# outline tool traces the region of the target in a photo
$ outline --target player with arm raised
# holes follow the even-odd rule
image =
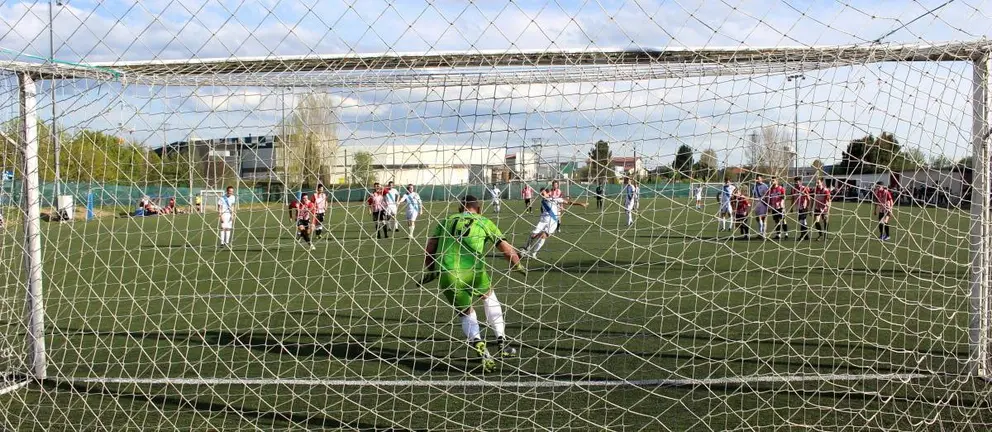
[[[303,194],[300,202],[297,208],[297,239],[303,239],[310,250],[316,249],[311,240],[311,233],[312,229],[316,223],[316,204],[312,202],[307,194]]]
[[[313,200],[315,215],[315,221],[313,229],[313,238],[318,239],[323,236],[324,228],[324,220],[328,202],[328,199],[323,184],[318,184]]]
[[[562,206],[578,205],[584,207],[588,204],[568,201],[564,198],[555,198],[551,196],[551,192],[543,187],[540,192],[541,199],[541,213],[539,221],[532,232],[527,243],[521,252],[524,256],[536,258],[538,251],[542,248],[545,243],[547,238],[557,232]]]
[[[758,235],[763,238],[766,236],[766,228],[767,216],[769,208],[768,195],[770,188],[767,183],[765,183],[763,175],[758,175],[753,189],[752,196],[754,200],[754,208],[758,221]]]
[[[460,212],[447,217],[436,227],[426,245],[425,273],[419,285],[424,285],[436,278],[440,279],[439,284],[447,301],[454,306],[460,317],[462,329],[470,345],[482,359],[484,371],[491,372],[495,369],[495,362],[482,338],[478,320],[473,304],[475,300],[481,298],[489,327],[496,334],[497,356],[514,356],[515,350],[507,345],[503,309],[492,288],[485,261],[487,245],[492,245],[501,252],[510,263],[514,271],[525,273],[518,255],[495,224],[481,214],[481,202],[473,196],[469,195],[462,200]]]
[[[784,238],[788,239],[788,225],[785,219],[785,200],[786,192],[785,187],[781,184],[777,178],[773,178],[768,194],[768,201],[769,209],[772,215],[774,224],[774,239],[781,239],[784,232]]]
[[[889,223],[893,212],[894,204],[894,199],[890,190],[884,186],[883,182],[877,182],[873,194],[878,220],[879,239],[885,241],[890,239],[890,228]]]
[[[408,225],[408,237],[413,240],[414,237],[415,223],[421,212],[423,207],[422,199],[415,190],[414,184],[408,184],[406,188],[407,192],[400,200],[400,203],[406,203],[406,208],[405,212]]]
[[[218,207],[220,227],[220,247],[230,247],[232,239],[235,220],[235,213],[237,197],[235,195],[233,186],[227,186],[225,193],[218,201],[217,207]]]
[[[816,186],[813,192],[814,202],[814,226],[818,233],[816,240],[825,239],[828,231],[828,227],[829,211],[831,207],[831,191],[826,187],[822,178],[817,179]]]
[[[733,214],[732,199],[737,189],[735,185],[732,184],[729,177],[726,177],[724,184],[721,189],[719,198],[720,202],[720,207],[718,211],[719,230],[722,231],[726,230],[728,231],[733,230]]]
[[[800,231],[797,241],[803,241],[808,239],[809,233],[808,217],[811,211],[812,203],[812,193],[809,187],[803,184],[801,178],[797,176],[794,179],[792,194],[792,207],[794,207],[797,213],[797,219]]]

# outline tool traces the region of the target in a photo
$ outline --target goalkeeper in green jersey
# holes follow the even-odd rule
[[[485,372],[495,369],[495,362],[481,336],[479,324],[473,305],[474,299],[481,298],[488,324],[497,337],[497,356],[512,356],[516,352],[506,344],[505,325],[502,307],[491,287],[490,278],[486,270],[485,256],[489,243],[498,249],[511,264],[514,271],[526,273],[515,250],[504,238],[503,234],[493,222],[480,214],[482,204],[476,197],[469,195],[462,200],[460,212],[449,216],[437,225],[426,245],[425,273],[419,284],[423,285],[437,278],[446,298],[457,310],[460,316],[462,329],[471,345],[482,358]]]

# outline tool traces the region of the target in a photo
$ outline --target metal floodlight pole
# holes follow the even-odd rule
[[[54,170],[53,174],[55,201],[55,214],[57,218],[61,220],[63,216],[59,204],[59,198],[62,194],[60,174],[61,144],[58,136],[57,127],[56,86],[56,78],[53,74],[49,79],[49,84],[51,96],[51,115],[52,119],[51,123],[50,136],[53,147],[53,158]],[[55,65],[54,24],[54,12],[53,10],[55,5],[62,6],[62,1],[50,0],[48,9],[49,15],[49,20],[50,52],[49,63],[53,66]]]
[[[795,162],[794,161],[796,176],[800,176],[798,156],[798,120],[799,98],[799,82],[806,79],[805,75],[800,73],[787,76],[787,82],[794,82],[794,99],[795,103],[794,116],[794,144]]]

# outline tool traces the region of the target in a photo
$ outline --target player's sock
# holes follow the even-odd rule
[[[310,235],[308,231],[301,231],[302,235],[303,238],[306,243],[310,245],[311,241]]]
[[[490,327],[496,334],[497,338],[501,338],[505,337],[505,324],[502,306],[496,297],[494,292],[491,292],[483,301],[484,308],[487,322]]]
[[[463,332],[468,340],[471,341],[481,340],[481,335],[476,313],[475,313],[474,309],[467,314],[461,316],[461,324]]]
[[[879,223],[878,221],[878,226],[879,236],[882,237],[885,235],[885,227],[884,223],[880,221]]]
[[[890,235],[890,227],[887,223],[884,227],[884,235],[887,237],[891,236]]]
[[[541,237],[536,240],[536,241],[533,247],[534,248],[529,248],[529,250],[532,254],[536,254],[543,246],[545,243],[545,238]]]
[[[759,220],[759,234],[764,235],[766,231],[766,223],[763,221]]]

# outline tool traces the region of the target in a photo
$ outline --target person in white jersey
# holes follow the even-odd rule
[[[322,184],[318,184],[314,198],[316,225],[314,229],[314,238],[318,239],[323,236],[324,228],[324,219],[327,208],[328,200],[326,192]]]
[[[718,212],[719,230],[722,231],[730,231],[734,229],[733,209],[731,205],[732,199],[736,190],[736,186],[732,184],[729,177],[726,177],[724,184],[721,189],[719,198],[720,202],[720,207]]]
[[[624,206],[627,217],[627,227],[632,226],[634,221],[634,214],[637,209],[639,202],[639,191],[635,180],[630,179],[629,177],[625,177],[623,190]]]
[[[547,238],[556,232],[561,211],[562,206],[578,205],[584,207],[588,204],[577,202],[572,202],[564,198],[558,197],[553,197],[550,190],[543,188],[540,191],[541,203],[541,214],[538,222],[531,234],[526,245],[520,250],[524,257],[536,258],[538,252],[543,246]]]
[[[391,228],[393,232],[398,231],[398,222],[396,218],[398,211],[398,205],[400,197],[399,191],[394,186],[394,181],[389,181],[385,190],[384,198],[386,206],[386,223],[387,225],[391,224]]]
[[[501,191],[498,186],[498,185],[494,183],[490,191],[492,198],[492,203],[495,213],[499,215],[501,208]]]
[[[696,205],[696,209],[702,209],[703,207],[703,187],[700,185],[695,187],[694,194]]]
[[[406,188],[407,193],[400,199],[400,203],[406,203],[406,207],[405,212],[409,230],[408,234],[410,239],[414,238],[415,223],[419,215],[422,211],[423,205],[422,200],[418,193],[415,190],[415,186],[412,184],[408,184]]]
[[[231,242],[233,235],[233,231],[235,220],[235,213],[237,197],[235,196],[233,186],[228,186],[223,196],[219,198],[217,206],[219,214],[220,228],[220,246],[225,247],[230,247]]]

